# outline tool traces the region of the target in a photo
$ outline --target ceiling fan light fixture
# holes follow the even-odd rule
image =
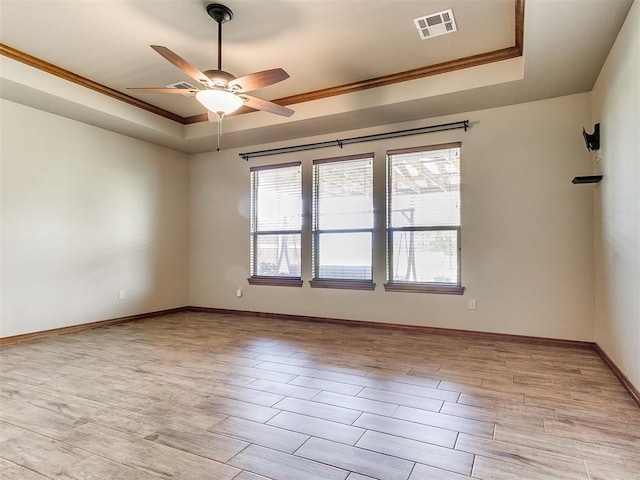
[[[210,89],[199,91],[196,95],[196,99],[208,110],[216,113],[229,114],[237,110],[242,106],[244,102],[242,98],[230,92],[225,90]]]

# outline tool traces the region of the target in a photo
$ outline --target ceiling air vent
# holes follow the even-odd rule
[[[168,88],[189,89],[189,90],[196,89],[198,88],[195,86],[183,81],[184,82],[178,82],[173,84],[167,85],[165,86]],[[188,92],[188,93],[183,94],[183,96],[188,97],[190,97],[194,95],[194,93],[192,93]]]
[[[416,18],[413,19],[420,36],[422,40],[458,31],[455,21],[452,10],[448,9],[443,11]]]

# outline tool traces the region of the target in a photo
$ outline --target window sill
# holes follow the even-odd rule
[[[311,288],[323,288],[340,289],[363,290],[373,291],[376,284],[371,281],[361,280],[350,280],[328,279],[317,279],[308,281]]]
[[[457,285],[428,283],[394,283],[391,282],[384,284],[385,291],[396,292],[419,293],[443,294],[458,295],[463,295],[465,287]]]
[[[301,277],[279,277],[258,276],[254,277],[247,278],[249,285],[283,286],[290,287],[302,287],[303,283]]]

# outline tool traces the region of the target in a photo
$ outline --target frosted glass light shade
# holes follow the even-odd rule
[[[233,112],[242,106],[243,102],[242,98],[230,92],[223,90],[213,90],[204,90],[200,91],[196,94],[196,98],[204,107],[213,112],[228,114]]]

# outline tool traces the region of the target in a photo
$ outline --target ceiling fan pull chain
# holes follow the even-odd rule
[[[217,124],[218,128],[217,139],[217,151],[220,151],[221,147],[222,126],[222,121],[224,116],[224,112],[215,112],[218,116],[218,120]]]

